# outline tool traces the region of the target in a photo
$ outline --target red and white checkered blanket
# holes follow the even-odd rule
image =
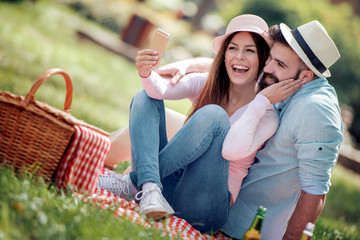
[[[115,206],[114,216],[117,217],[129,219],[135,224],[141,225],[146,229],[152,228],[161,231],[170,236],[182,239],[191,240],[229,240],[231,239],[218,232],[213,236],[206,234],[202,234],[194,228],[186,221],[184,219],[173,216],[165,220],[157,222],[150,222],[146,220],[146,218],[138,214],[138,205],[133,202],[128,202],[127,200],[123,199],[112,193],[98,187],[94,195],[86,196],[79,194],[74,195],[86,201],[91,201],[101,209],[110,209]],[[102,171],[102,174],[108,174],[109,169],[108,171],[105,167]]]
[[[104,167],[104,162],[109,153],[110,147],[110,141],[109,137],[87,127],[79,125],[75,125],[75,131],[73,139],[64,156],[55,174],[55,181],[58,187],[62,188],[69,187],[73,188],[79,192],[87,192],[91,193],[95,192],[98,179],[100,175],[100,170]]]

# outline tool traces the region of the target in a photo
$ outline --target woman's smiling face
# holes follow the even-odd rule
[[[231,84],[236,85],[245,85],[253,82],[257,80],[258,75],[259,62],[256,44],[255,43],[250,33],[248,32],[238,32],[231,40],[225,51],[225,64],[226,68]]]

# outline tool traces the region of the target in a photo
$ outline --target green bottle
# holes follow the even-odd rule
[[[309,222],[308,222],[304,230],[300,240],[310,240],[312,238],[315,226],[313,223]]]
[[[264,217],[267,209],[261,206],[258,209],[257,213],[249,229],[244,235],[242,239],[245,240],[261,240],[261,236],[260,233]]]

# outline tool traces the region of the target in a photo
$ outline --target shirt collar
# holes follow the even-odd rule
[[[303,85],[301,89],[298,90],[298,91],[291,95],[286,99],[280,102],[273,104],[273,105],[278,112],[280,113],[282,110],[292,98],[293,97],[297,95],[305,94],[313,90],[313,89],[318,87],[323,81],[328,81],[324,78],[317,78]]]

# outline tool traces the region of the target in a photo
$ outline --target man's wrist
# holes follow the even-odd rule
[[[213,63],[213,59],[212,58],[203,57],[199,57],[192,59],[188,64],[188,65],[186,69],[186,73],[201,72],[209,72],[212,64]]]

